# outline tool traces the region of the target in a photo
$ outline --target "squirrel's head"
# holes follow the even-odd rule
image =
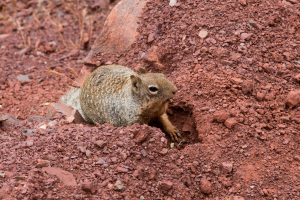
[[[131,75],[130,77],[132,85],[132,90],[134,94],[135,95],[140,99],[149,103],[155,104],[160,107],[166,105],[169,101],[173,97],[177,90],[176,86],[170,82],[164,74],[160,73],[149,73],[143,68],[139,67],[138,70],[141,74],[139,75]]]

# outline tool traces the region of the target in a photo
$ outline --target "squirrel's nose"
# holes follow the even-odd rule
[[[177,89],[177,87],[175,85],[172,91],[173,95],[176,93]]]

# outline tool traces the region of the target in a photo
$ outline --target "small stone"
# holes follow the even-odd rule
[[[247,1],[245,0],[238,0],[241,5],[246,6],[247,5]]]
[[[204,39],[208,36],[208,32],[205,30],[201,30],[199,33],[199,37],[203,39]]]
[[[241,40],[249,40],[251,38],[252,34],[244,33],[242,33],[241,36]]]
[[[150,33],[148,36],[148,43],[150,43],[154,41],[156,33],[154,32],[155,33]]]
[[[294,156],[294,160],[300,162],[300,156],[296,155]]]
[[[99,140],[94,143],[94,144],[100,148],[103,148],[106,144],[107,146],[107,142],[102,140]]]
[[[252,27],[257,28],[258,26],[257,22],[255,20],[251,19],[250,18],[249,23]]]
[[[211,183],[206,179],[204,177],[201,181],[201,192],[205,194],[210,194],[212,191],[212,187]]]
[[[299,74],[295,76],[294,79],[298,82],[300,83],[300,74]]]
[[[271,71],[271,66],[270,68],[269,64],[265,63],[262,67],[263,68],[265,72],[270,73]]]
[[[231,82],[235,84],[242,84],[243,82],[243,80],[238,78],[231,78]]]
[[[256,96],[257,100],[262,101],[264,100],[266,95],[264,95],[266,94],[262,92],[258,92]]]
[[[213,120],[218,122],[221,123],[226,121],[229,117],[229,113],[228,113],[224,111],[218,111],[216,112],[215,112],[213,116]]]
[[[230,173],[231,172],[233,168],[233,164],[231,163],[224,163],[226,162],[222,163],[222,168],[225,173]]]
[[[78,49],[75,49],[71,50],[71,51],[69,55],[72,57],[78,57],[80,55],[80,51]]]
[[[294,91],[290,91],[287,96],[286,101],[286,105],[291,108],[296,107],[300,102],[300,90],[296,90]]]
[[[21,74],[16,77],[18,81],[22,82],[20,83],[27,82],[31,81],[31,79],[29,79],[28,75],[23,75]]]
[[[143,149],[142,148],[141,152],[144,157],[148,156],[147,155],[147,152]]]
[[[117,144],[117,146],[122,147],[123,146],[123,142],[121,141],[119,141],[115,144]]]
[[[224,123],[225,126],[230,129],[232,128],[238,123],[235,118],[231,118],[227,119]]]
[[[117,191],[121,191],[123,188],[124,187],[120,180],[117,180],[115,184],[113,185],[113,189]]]
[[[202,111],[206,111],[210,110],[210,107],[209,106],[205,106],[200,109]]]
[[[251,92],[252,92],[253,88],[253,83],[249,81],[245,81],[242,85],[241,87],[242,93],[246,95],[247,94]]]
[[[283,143],[285,145],[289,143],[290,139],[286,139]]]
[[[128,171],[128,169],[121,167],[117,167],[117,172],[122,173],[127,173]]]
[[[168,149],[167,148],[163,148],[160,152],[161,155],[166,155],[168,153]]]
[[[244,197],[238,196],[233,196],[232,200],[245,200]]]
[[[81,189],[86,192],[89,193],[91,193],[92,194],[96,192],[96,190],[92,183],[90,182],[84,182],[82,185]]]
[[[87,157],[92,153],[88,150],[85,151],[87,152],[85,152]]]
[[[50,165],[50,161],[46,160],[38,159],[38,163],[36,167],[38,168],[47,167]]]
[[[173,182],[169,181],[162,181],[160,185],[162,190],[166,191],[170,191],[168,190],[172,189],[173,185]]]
[[[178,0],[170,0],[169,5],[172,7],[176,5],[177,1]]]
[[[242,54],[233,52],[231,52],[230,55],[232,60],[237,61],[242,57]]]

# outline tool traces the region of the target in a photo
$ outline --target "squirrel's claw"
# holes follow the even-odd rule
[[[173,141],[177,141],[178,143],[178,137],[181,138],[181,135],[179,131],[176,127],[173,127],[172,129],[168,131],[168,133],[170,136],[172,140]]]

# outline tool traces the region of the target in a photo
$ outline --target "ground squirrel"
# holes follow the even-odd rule
[[[161,124],[164,129],[170,136],[174,140],[178,140],[180,134],[177,128],[172,125],[168,118],[166,112],[169,100],[173,97],[177,89],[167,78],[164,74],[158,73],[149,73],[143,68],[138,68],[138,70],[141,74],[139,75],[130,69],[119,65],[108,65],[104,66],[101,66],[91,73],[84,83],[82,87],[77,89],[73,89],[61,98],[61,102],[73,108],[78,110],[85,120],[91,123],[95,123],[96,122],[100,124],[107,123],[111,124],[117,127],[124,126],[129,126],[135,123],[146,124],[154,120]]]

